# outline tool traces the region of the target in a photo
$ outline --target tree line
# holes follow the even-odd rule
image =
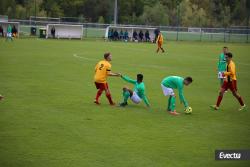
[[[153,25],[157,26],[161,25],[168,26],[177,26],[210,27],[249,26],[250,4],[250,0],[118,0],[118,24],[138,24]],[[114,7],[114,0],[0,0],[0,15],[7,15],[11,18],[20,19],[27,19],[31,16],[50,17],[76,17],[85,22],[113,23]]]

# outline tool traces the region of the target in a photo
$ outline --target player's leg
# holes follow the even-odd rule
[[[237,91],[233,91],[232,93],[235,98],[237,99],[241,106],[239,109],[239,110],[243,110],[246,106],[243,101],[242,97],[240,95]]]
[[[246,105],[244,103],[242,98],[238,92],[237,91],[237,81],[235,80],[234,82],[233,80],[230,86],[230,89],[234,97],[237,99],[241,106],[239,109],[240,111],[244,109],[245,109]]]
[[[102,85],[102,83],[96,83],[95,81],[95,85],[98,90],[95,98],[94,103],[99,104],[100,104],[99,101],[99,97],[103,94],[101,93],[105,90],[104,89]]]
[[[13,33],[9,33],[9,38],[12,42],[13,41],[12,34]]]
[[[123,90],[123,102],[119,104],[121,105],[119,106],[123,106],[123,107],[127,105],[128,103],[127,102],[130,96],[131,97],[133,95],[133,91],[127,87],[124,87]]]
[[[162,46],[163,44],[164,43],[160,43],[160,48],[163,54],[165,51]]]
[[[228,82],[224,81],[224,82],[219,93],[219,97],[218,95],[216,105],[209,106],[215,110],[218,110],[220,105],[223,98],[223,96],[225,92],[228,88]]]
[[[176,105],[176,99],[175,95],[170,95],[170,101],[169,108],[170,112],[168,112],[172,115],[179,115],[178,111],[177,113],[176,111],[176,107],[175,109]]]
[[[115,105],[115,104],[112,99],[110,91],[108,85],[108,83],[103,84],[105,85],[105,90],[104,88],[106,95],[106,96],[110,104],[111,105]]]
[[[11,42],[12,40],[13,42],[12,35],[11,33],[7,33],[6,41],[8,41],[10,38]]]
[[[218,109],[220,105],[223,98],[224,94],[226,90],[227,89],[221,88],[221,90],[220,90],[218,98],[217,99],[216,106]]]
[[[175,104],[176,98],[174,92],[172,88],[165,87],[165,86],[161,84],[162,89],[164,96],[169,96],[168,103],[167,111],[171,114],[173,115],[177,115],[180,114],[176,112],[175,108]]]
[[[157,45],[157,49],[156,52],[158,53],[160,49],[160,46],[158,41]]]

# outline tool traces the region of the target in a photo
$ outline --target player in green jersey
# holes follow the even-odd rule
[[[227,62],[226,64],[225,54],[228,53],[228,47],[224,46],[226,47],[223,47],[223,52],[219,55],[219,59],[217,67],[218,73],[218,78],[220,81],[220,86],[222,86],[224,81],[224,77],[223,74],[226,70]]]
[[[177,89],[179,94],[179,96],[181,103],[184,103],[185,108],[187,108],[189,107],[188,103],[185,98],[183,94],[183,89],[185,84],[187,86],[192,83],[193,79],[190,77],[186,77],[185,79],[181,77],[177,76],[170,76],[165,78],[164,78],[161,83],[161,88],[162,86],[163,93],[165,96],[169,96],[168,102],[168,106],[167,111],[169,111],[170,114],[175,115],[180,115],[178,114],[180,113],[176,112],[175,105],[176,97],[174,91],[174,89]]]
[[[130,83],[134,84],[134,89],[132,90],[127,87],[124,87],[123,90],[123,97],[124,99],[122,103],[120,103],[120,106],[124,107],[129,104],[127,102],[129,98],[136,104],[140,103],[142,99],[144,101],[147,106],[147,107],[151,107],[150,106],[149,102],[145,94],[145,86],[143,82],[143,75],[141,74],[137,74],[137,80],[130,79],[128,76],[125,76],[121,75],[121,78],[126,81]]]
[[[7,28],[7,33],[6,42],[9,38],[12,42],[13,41],[12,34],[12,28],[10,24],[9,24]]]

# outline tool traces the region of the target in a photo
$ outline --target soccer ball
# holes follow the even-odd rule
[[[191,107],[187,107],[185,110],[185,114],[191,114],[192,112],[192,108]]]

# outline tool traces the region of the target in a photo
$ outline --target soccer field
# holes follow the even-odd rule
[[[214,153],[216,149],[250,149],[250,111],[238,111],[239,105],[230,92],[226,93],[219,112],[210,110],[209,105],[214,104],[218,95],[219,85],[216,69],[218,56],[224,45],[228,46],[230,51],[234,54],[233,58],[236,64],[238,80],[238,89],[246,104],[250,105],[249,87],[250,83],[249,73],[250,69],[250,44],[235,44],[196,42],[167,42],[163,45],[167,52],[163,54],[155,54],[156,46],[152,44],[109,42],[98,41],[18,39],[13,42],[6,42],[1,38],[0,43],[0,93],[6,97],[0,103],[0,166],[5,167],[36,167],[40,166],[53,167],[78,167],[82,166],[91,167],[95,166],[136,167],[197,166],[250,166],[250,161],[214,161]],[[101,106],[96,106],[93,102],[96,92],[93,82],[94,67],[96,63],[103,58],[103,52],[111,52],[113,57],[112,70],[135,78],[137,73],[143,73],[146,87],[146,93],[152,106],[149,111],[143,103],[136,105],[131,103],[125,108],[109,106],[104,93],[101,98]],[[177,97],[177,110],[183,114],[175,117],[166,113],[167,98],[163,96],[160,84],[162,79],[168,75],[193,76],[194,82],[189,86],[184,88],[184,94],[193,110],[193,114],[187,116],[183,112],[184,108]],[[132,88],[131,84],[124,82],[120,77],[109,77],[108,82],[114,102],[119,103],[122,99],[122,87],[126,85]]]

